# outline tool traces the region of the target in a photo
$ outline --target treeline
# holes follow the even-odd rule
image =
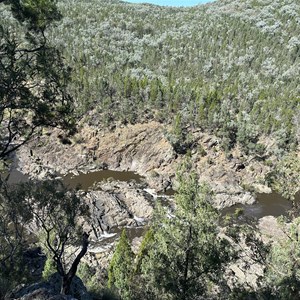
[[[136,123],[154,119],[164,123],[171,123],[175,115],[180,114],[183,126],[199,127],[213,132],[220,137],[226,151],[239,142],[247,151],[262,152],[263,146],[253,146],[261,135],[272,134],[277,142],[276,154],[281,155],[281,149],[292,148],[299,142],[299,67],[300,41],[298,37],[300,12],[298,4],[287,1],[270,2],[256,1],[222,1],[190,8],[170,8],[151,5],[139,5],[116,1],[101,1],[97,0],[81,1],[59,1],[59,6],[64,16],[60,24],[46,34],[52,42],[63,50],[67,63],[73,67],[73,80],[69,90],[77,100],[78,114],[94,125],[102,124],[109,125],[119,121],[123,123]]]
[[[180,114],[184,126],[195,126],[212,131],[220,137],[227,151],[239,141],[249,152],[253,150],[254,145],[262,134],[273,134],[278,143],[278,148],[291,148],[300,141],[297,135],[299,124],[299,48],[300,42],[298,38],[299,24],[299,5],[285,1],[275,2],[233,1],[218,1],[208,5],[189,8],[164,8],[151,5],[137,5],[112,1],[66,1],[58,3],[65,17],[60,25],[48,35],[53,41],[64,48],[66,58],[75,70],[72,91],[78,100],[79,109],[83,114],[87,111],[94,110],[90,122],[109,124],[118,121],[125,123],[143,122],[153,118],[164,123],[170,123],[176,114]]]

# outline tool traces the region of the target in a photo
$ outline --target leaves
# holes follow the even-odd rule
[[[163,208],[159,209],[154,217],[153,232],[153,236],[149,241],[149,245],[143,247],[148,251],[143,251],[145,256],[141,260],[141,276],[144,280],[146,286],[146,290],[150,290],[154,298],[159,296],[160,299],[195,299],[195,297],[205,296],[209,294],[209,287],[210,283],[220,284],[221,280],[221,276],[224,264],[229,258],[229,246],[226,240],[219,237],[217,228],[218,216],[217,212],[212,206],[210,202],[212,196],[208,186],[198,183],[198,179],[196,175],[188,172],[189,169],[188,164],[179,171],[178,178],[180,183],[178,191],[175,197],[176,204],[176,208],[174,212],[168,214]]]
[[[9,5],[14,17],[21,23],[26,23],[28,29],[36,32],[40,31],[44,31],[50,24],[61,19],[61,15],[58,10],[56,5],[58,1],[54,0],[26,0],[22,1],[18,0],[15,1],[7,0],[3,2]]]
[[[31,1],[5,1],[9,6],[14,16],[20,23],[13,22],[14,26],[9,25],[2,18],[0,25],[0,125],[0,158],[2,159],[25,143],[43,126],[57,126],[69,130],[73,125],[71,115],[73,111],[73,105],[67,87],[70,76],[70,69],[65,67],[60,52],[48,42],[44,32],[53,20],[57,18],[57,9],[54,1],[49,0]]]
[[[227,1],[189,8],[172,8],[142,5],[136,5],[94,0],[90,1],[59,2],[60,7],[67,17],[49,33],[52,42],[65,48],[64,55],[74,70],[71,90],[78,101],[78,108],[81,114],[92,111],[84,117],[92,124],[97,126],[102,123],[109,125],[117,121],[133,123],[154,119],[170,125],[179,115],[182,121],[182,134],[168,136],[171,142],[179,152],[184,152],[191,145],[186,127],[193,126],[212,131],[220,138],[220,142],[227,151],[239,143],[249,152],[260,155],[265,150],[263,145],[255,146],[262,134],[271,134],[278,142],[278,148],[286,151],[293,147],[297,133],[297,113],[299,109],[299,97],[298,93],[299,79],[299,67],[297,55],[299,4],[286,1],[260,3],[258,6],[252,1]],[[246,118],[239,118],[243,113]]]
[[[108,272],[108,286],[112,291],[116,291],[120,296],[123,300],[128,300],[132,299],[131,284],[132,277],[133,273],[133,263],[134,255],[131,249],[130,243],[127,236],[125,228],[123,230],[119,242],[118,242],[114,253],[109,265]]]
[[[300,219],[296,218],[289,224],[281,222],[281,227],[285,235],[284,237],[273,243],[271,250],[268,256],[266,274],[264,281],[265,285],[269,288],[276,299],[298,299],[300,294],[299,285],[300,276],[299,271],[300,245],[299,236],[299,229]]]

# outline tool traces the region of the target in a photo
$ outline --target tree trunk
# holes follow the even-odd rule
[[[62,277],[62,281],[61,294],[66,295],[70,295],[71,293],[71,286],[72,280],[74,276],[71,278],[68,274]]]
[[[89,235],[86,233],[83,234],[82,244],[82,248],[80,252],[75,259],[68,273],[62,276],[62,281],[61,294],[66,295],[70,295],[71,289],[72,280],[76,274],[78,265],[79,265],[81,259],[85,254],[87,251],[88,246],[89,242],[88,239]]]
[[[182,290],[181,299],[186,299],[186,295],[188,288],[188,274],[190,263],[190,245],[192,238],[192,227],[190,224],[189,229],[189,234],[187,243],[187,247],[184,264],[184,270],[182,286]]]

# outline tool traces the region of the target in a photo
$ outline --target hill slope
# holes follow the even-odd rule
[[[126,123],[136,123],[154,119],[166,123],[173,123],[176,139],[183,143],[187,138],[185,129],[189,126],[199,127],[214,132],[221,140],[225,150],[229,150],[238,142],[249,152],[263,152],[263,146],[257,144],[261,135],[272,134],[278,143],[275,152],[281,155],[283,149],[294,149],[300,138],[300,37],[300,5],[297,1],[285,0],[272,1],[266,0],[223,0],[190,8],[174,8],[143,4],[132,4],[115,0],[85,0],[58,1],[65,18],[49,35],[54,43],[64,48],[66,60],[74,67],[74,79],[72,90],[77,99],[80,113],[84,114],[90,110],[87,119],[94,125],[109,125],[119,121]]]

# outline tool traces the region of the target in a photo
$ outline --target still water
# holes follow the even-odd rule
[[[287,215],[289,210],[292,208],[292,201],[286,199],[274,192],[269,194],[257,194],[257,200],[255,204],[251,205],[246,205],[238,204],[231,207],[225,208],[222,211],[222,215],[233,214],[236,209],[242,209],[244,217],[260,218],[269,215],[276,217],[283,215]],[[133,172],[125,172],[106,170],[102,170],[100,171],[85,173],[80,173],[79,175],[69,174],[62,178],[65,184],[73,188],[79,185],[83,190],[87,190],[95,183],[110,179],[128,182],[134,180],[139,183],[143,181],[143,177]],[[27,181],[29,176],[23,174],[17,170],[12,169],[8,178],[8,182],[12,184]],[[295,197],[295,201],[300,203],[300,192],[298,192]],[[168,192],[173,195],[174,191],[172,190]]]
[[[142,182],[143,177],[133,172],[128,171],[126,172],[106,170],[100,170],[102,171],[91,172],[78,174],[80,175],[69,174],[63,177],[63,180],[66,185],[72,188],[74,188],[78,186],[82,189],[86,191],[95,183],[110,179],[128,182],[134,180],[138,183]]]
[[[243,209],[243,217],[250,217],[258,219],[270,215],[277,217],[283,215],[287,215],[292,208],[292,201],[288,200],[284,198],[280,195],[274,192],[269,194],[256,194],[257,202],[251,205],[246,205],[238,204],[231,207],[225,208],[222,211],[222,215],[232,214],[238,209]],[[295,201],[300,203],[300,192],[298,192],[295,197]]]

